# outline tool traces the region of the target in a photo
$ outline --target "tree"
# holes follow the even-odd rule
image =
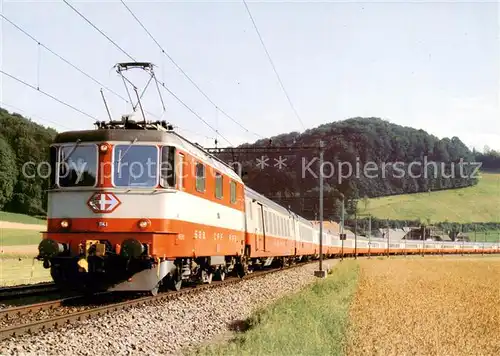
[[[443,177],[440,162],[446,163],[445,171],[451,171],[451,164],[459,161],[470,162],[474,161],[474,154],[456,137],[440,139],[424,131],[393,124],[379,118],[370,117],[366,118],[357,117],[321,125],[316,128],[310,129],[299,135],[295,132],[257,141],[253,144],[245,144],[240,147],[261,149],[267,147],[272,155],[272,145],[285,147],[316,146],[320,138],[325,144],[324,156],[325,162],[325,173],[324,186],[344,194],[347,209],[350,200],[355,200],[382,196],[421,192],[470,186],[477,183],[477,178]],[[270,197],[294,197],[289,200],[293,211],[309,219],[314,219],[314,207],[310,201],[316,202],[318,191],[319,160],[317,152],[296,150],[291,148],[286,162],[287,168],[280,170],[270,167],[263,172],[255,166],[255,158],[259,158],[261,154],[244,153],[248,162],[252,162],[246,182],[250,187],[261,193]],[[338,216],[337,202],[325,206],[325,216]],[[393,166],[385,164],[393,162],[402,163],[403,177]],[[423,166],[423,159],[438,163],[436,168]],[[222,160],[231,161],[233,153],[228,152],[219,156]],[[376,165],[375,170],[368,169],[368,163]],[[422,167],[412,164],[416,161],[422,163]]]
[[[0,137],[0,210],[11,200],[16,182],[17,178],[17,169],[16,164],[15,155],[13,151],[5,139],[1,134]]]
[[[14,190],[10,199],[2,208],[8,211],[19,213],[34,215],[43,214],[46,203],[47,197],[44,191],[47,186],[47,179],[41,177],[37,174],[33,175],[35,167],[49,158],[49,147],[57,131],[44,127],[16,113],[11,114],[5,110],[0,108],[0,133],[15,155],[15,168],[10,170],[16,175],[16,179],[14,183]],[[26,163],[30,163],[30,174],[23,173],[23,167]]]

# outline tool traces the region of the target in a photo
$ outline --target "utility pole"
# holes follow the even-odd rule
[[[425,253],[425,240],[426,236],[425,238],[426,232],[426,227],[424,224],[423,228],[422,237],[423,242],[422,245],[422,257],[424,257]]]
[[[316,271],[315,274],[317,277],[324,278],[326,277],[326,271],[323,271],[323,265],[322,267],[323,257],[322,249],[323,245],[323,187],[323,141],[320,140],[319,145],[320,162],[319,183],[319,188],[320,192],[319,197],[319,218],[320,222],[319,237],[319,252],[320,256],[319,261],[319,271]]]
[[[465,238],[466,237],[462,236],[462,249],[461,253],[462,257],[464,254],[465,242]]]
[[[369,239],[368,246],[368,254],[369,260],[371,257],[371,215],[369,215],[369,220],[368,235]]]
[[[345,208],[344,203],[344,195],[342,192],[342,201],[341,218],[341,230],[343,234],[344,232],[344,212]]]
[[[341,234],[344,234],[344,196],[342,192],[342,200],[341,219]],[[341,239],[341,261],[343,260],[344,254],[344,239]]]
[[[488,232],[489,231],[485,231],[484,236],[483,243],[482,254],[484,257],[484,251],[486,239]]]
[[[355,254],[355,259],[357,259],[357,211],[355,211],[355,233],[354,231],[355,237],[355,251],[354,256]]]
[[[389,229],[389,225],[387,220],[387,257],[391,256],[390,255],[390,244]]]

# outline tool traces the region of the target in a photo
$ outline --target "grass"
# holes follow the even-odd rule
[[[34,230],[12,229],[0,229],[0,246],[6,246],[29,245],[38,245],[42,238],[41,232]]]
[[[0,221],[5,221],[18,223],[31,224],[40,224],[44,225],[47,221],[30,216],[21,214],[0,211]]]
[[[351,322],[348,335],[347,355],[402,355],[406,354],[423,355],[496,355],[500,349],[500,339],[497,334],[500,329],[500,303],[498,302],[500,294],[500,260],[499,256],[486,259],[479,257],[457,257],[449,258],[427,257],[423,260],[416,259],[364,260],[360,262],[361,270],[358,290],[350,311]]]
[[[195,352],[199,355],[338,355],[343,354],[343,349],[346,345],[344,337],[348,324],[348,310],[356,289],[359,268],[356,261],[346,261],[337,264],[332,273],[325,280],[320,280],[298,293],[285,297],[274,304],[256,313],[247,322],[248,330],[227,343],[204,346]]]
[[[0,286],[7,286],[25,284],[37,283],[51,281],[49,269],[43,268],[42,264],[43,262],[35,260],[31,257],[25,256],[3,255],[0,259]]]
[[[418,193],[369,199],[367,206],[361,201],[359,207],[362,213],[369,213],[378,218],[409,220],[414,220],[419,218],[423,221],[440,222],[445,221],[465,223],[476,222],[500,222],[500,173],[488,173],[482,172],[477,185],[472,187],[424,193]]]
[[[471,241],[475,241],[479,243],[484,242],[482,241],[491,242],[499,242],[500,240],[500,230],[492,230],[488,231],[477,231],[476,234],[472,231],[473,232],[468,232],[466,233]]]

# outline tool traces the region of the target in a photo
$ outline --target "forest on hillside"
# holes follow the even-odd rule
[[[35,162],[35,164],[49,160],[49,146],[57,133],[54,129],[40,125],[15,113],[10,113],[0,107],[0,210],[32,215],[44,215],[46,210],[47,192],[47,180],[42,178],[37,173],[33,179],[26,176],[34,174],[26,169],[26,175],[23,174],[23,165],[27,162]]]
[[[344,197],[347,212],[353,215],[359,201],[367,198],[391,195],[459,188],[476,184],[478,180],[471,175],[474,169],[475,154],[457,137],[440,139],[424,131],[394,124],[378,118],[354,118],[326,124],[302,133],[292,132],[242,146],[244,150],[235,151],[227,150],[219,155],[223,160],[242,163],[245,182],[252,188],[283,205],[289,206],[291,210],[311,219],[317,218],[318,206],[318,184],[319,168],[318,151],[314,149],[297,150],[297,149],[284,150],[283,147],[318,147],[320,139],[324,144],[324,159],[328,164],[323,171],[325,176],[324,192],[325,196],[324,208],[325,218],[338,220],[341,212],[341,198]],[[269,165],[264,167],[258,163],[263,161],[262,151],[255,148],[265,146]],[[276,163],[285,158],[286,167],[280,167]],[[368,166],[376,169],[367,170]],[[281,148],[273,150],[273,146]],[[356,167],[360,168],[357,174]],[[313,160],[314,164],[308,166]]]
[[[393,124],[377,118],[355,118],[322,125],[302,133],[292,132],[241,146],[246,148],[244,152],[236,153],[229,150],[219,156],[229,162],[240,162],[243,167],[243,178],[250,187],[304,216],[313,219],[318,210],[318,179],[313,176],[318,173],[318,150],[304,149],[275,150],[276,147],[317,147],[320,140],[325,144],[324,159],[329,165],[324,168],[325,219],[338,219],[340,212],[340,197],[344,196],[348,213],[353,213],[359,201],[370,197],[463,187],[476,184],[477,179],[458,177],[458,162],[480,160],[489,169],[500,169],[500,153],[491,150],[484,153],[471,152],[457,137],[440,139],[421,130]],[[33,179],[23,174],[23,165],[27,162],[39,163],[48,160],[49,146],[57,132],[49,127],[45,127],[18,114],[0,108],[0,210],[33,215],[45,215],[48,181],[37,174]],[[406,175],[398,179],[394,165],[370,172],[372,177],[363,176],[363,167],[368,161],[380,167],[383,162],[401,162],[401,168],[413,174],[416,178]],[[438,173],[431,168],[427,178],[423,175],[423,167],[409,166],[411,162],[423,162],[424,158],[428,160],[443,163],[443,168],[438,164]],[[361,168],[361,175],[352,174],[348,178],[345,165],[337,169],[342,162],[351,164],[355,171],[357,163]],[[263,156],[267,157],[267,167],[260,167],[256,164]],[[280,157],[284,165],[280,169],[274,166]],[[264,153],[251,152],[259,146]],[[456,172],[456,177],[450,177],[452,172]]]

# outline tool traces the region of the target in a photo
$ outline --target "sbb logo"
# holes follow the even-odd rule
[[[121,203],[119,199],[112,193],[94,193],[89,200],[87,204],[94,213],[110,213],[114,211]]]

